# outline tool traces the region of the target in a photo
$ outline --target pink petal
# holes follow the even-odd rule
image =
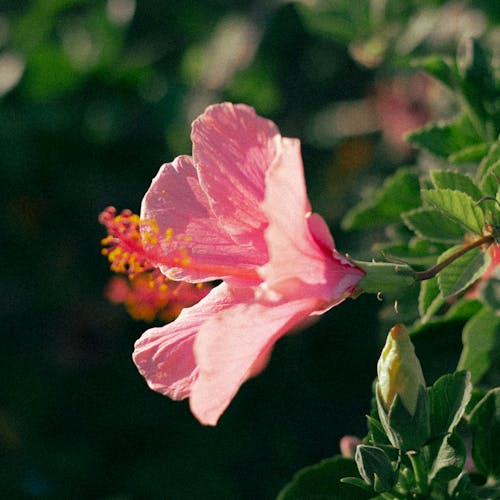
[[[325,308],[340,301],[353,289],[364,273],[339,254],[334,248],[334,242],[324,221],[318,214],[311,214],[306,189],[299,140],[284,138],[282,152],[278,162],[273,164],[266,176],[266,196],[262,207],[269,220],[269,225],[265,233],[270,255],[270,261],[261,268],[259,272],[269,288],[290,297],[297,297],[309,292],[325,302]],[[314,288],[304,288],[304,284],[310,285]]]
[[[142,202],[141,214],[143,239],[146,247],[155,250],[152,260],[170,279],[194,281],[208,281],[216,279],[230,279],[231,275],[236,279],[247,280],[255,284],[259,281],[254,270],[255,266],[264,263],[268,255],[256,252],[252,244],[236,243],[231,237],[219,224],[210,207],[207,196],[200,186],[197,171],[190,157],[181,155],[171,163],[163,165],[151,185]]]
[[[317,306],[317,299],[308,297],[289,302],[271,303],[248,302],[239,304],[215,316],[203,324],[196,339],[194,349],[199,368],[199,375],[192,387],[190,399],[191,410],[201,423],[208,425],[215,425],[220,416],[227,407],[243,382],[262,369],[275,342],[288,331],[302,322]]]
[[[282,153],[279,159],[268,172],[266,178],[266,195],[262,207],[268,218],[269,224],[265,234],[270,254],[270,262],[264,266],[261,273],[265,278],[267,283],[271,286],[281,281],[285,281],[290,278],[300,277],[304,282],[311,283],[321,282],[324,268],[325,253],[316,243],[310,232],[308,223],[311,207],[307,196],[299,140],[284,138],[283,143]]]
[[[211,291],[207,296],[194,306],[183,309],[175,321],[164,326],[150,329],[143,334],[136,343],[133,355],[133,359],[139,371],[144,377],[150,388],[176,400],[188,397],[193,383],[199,374],[193,351],[193,343],[201,325],[214,314],[229,308],[237,302],[226,283],[222,283]],[[245,297],[252,295],[252,291],[246,291]]]
[[[211,206],[219,218],[221,225],[240,243],[252,242],[257,252],[264,253],[266,247],[263,237],[263,232],[267,224],[267,220],[260,207],[265,191],[265,174],[279,152],[281,135],[274,123],[258,116],[252,108],[240,104],[222,103],[208,108],[205,113],[195,120],[192,127],[193,159],[199,171],[200,181],[209,198]]]

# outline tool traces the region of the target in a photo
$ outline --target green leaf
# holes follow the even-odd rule
[[[429,390],[431,422],[431,431],[433,436],[450,433],[454,430],[464,413],[471,396],[472,387],[470,374],[466,371],[459,371],[452,374],[448,374],[441,377],[437,380]]]
[[[403,261],[411,265],[426,267],[432,266],[436,261],[439,255],[447,249],[448,245],[422,239],[418,237],[413,237],[410,241],[406,241],[395,243],[375,243],[373,246],[374,251],[382,253],[388,261]]]
[[[400,222],[400,214],[419,206],[421,202],[420,195],[420,186],[419,179],[417,174],[406,169],[400,169],[393,176],[388,178],[380,188],[368,198],[350,210],[346,215],[341,225],[346,229],[361,229],[384,226],[391,223]]]
[[[476,466],[479,471],[487,477],[491,477],[500,480],[500,388],[495,388],[488,392],[485,397],[481,400],[471,413],[469,424],[471,430],[473,441],[472,455]]]
[[[353,485],[370,492],[373,492],[372,488],[363,480],[359,478],[353,477],[346,477],[341,479],[341,483],[343,483]]]
[[[484,215],[482,209],[476,205],[473,199],[468,195],[462,192],[449,189],[433,189],[431,190],[422,190],[422,198],[426,203],[439,210],[451,219],[460,224],[468,231],[481,235],[484,222]]]
[[[456,433],[453,433],[445,436],[439,448],[435,459],[429,472],[429,480],[443,482],[447,482],[457,477],[462,472],[466,457],[466,447],[463,441]]]
[[[473,122],[475,127],[484,138],[490,140],[495,138],[495,129],[499,125],[494,123],[494,112],[495,106],[493,104],[498,95],[498,91],[495,84],[495,79],[489,57],[482,48],[478,41],[471,38],[463,38],[458,46],[457,55],[457,65],[461,78],[459,82],[464,104],[470,117]]]
[[[407,135],[407,140],[416,146],[422,148],[439,157],[447,158],[462,151],[466,148],[483,144],[484,142],[483,138],[479,136],[466,115],[461,115],[456,119],[446,124],[432,124]]]
[[[471,379],[474,384],[478,383],[481,379],[488,371],[490,367],[500,361],[500,318],[496,316],[489,308],[483,308],[467,322],[463,330],[463,350],[457,368],[460,370],[469,370],[471,374]]]
[[[468,162],[479,162],[484,156],[487,152],[490,146],[490,144],[484,142],[466,147],[462,149],[457,152],[452,154],[448,157],[448,161],[455,164],[463,163]]]
[[[481,284],[479,291],[479,296],[482,302],[487,306],[494,312],[496,316],[500,316],[500,267],[496,267],[491,276]]]
[[[484,253],[478,247],[469,251],[454,261],[438,273],[438,283],[443,297],[449,297],[458,294],[476,281],[486,270],[490,262],[490,257],[488,253]],[[459,250],[462,246],[457,246],[450,249],[446,252],[438,259],[438,263],[443,261],[450,256]]]
[[[500,160],[500,137],[492,144],[482,160],[479,166],[477,176],[478,180],[481,181],[487,173],[491,166]]]
[[[387,438],[386,434],[382,425],[379,420],[371,416],[367,416],[367,424],[369,437],[372,444],[380,445],[385,445],[389,444],[389,440]]]
[[[325,500],[361,500],[373,497],[373,492],[364,491],[353,485],[341,482],[341,479],[345,477],[359,477],[358,471],[354,460],[344,458],[340,456],[335,457],[325,460],[315,465],[307,467],[298,472],[290,483],[284,487],[282,491],[278,494],[277,500],[309,500],[315,498]]]
[[[405,407],[399,395],[396,395],[388,413],[385,409],[378,388],[376,389],[375,393],[377,405],[378,416],[389,440],[394,447],[405,452],[411,450],[419,450],[430,437],[429,400],[426,387],[420,386],[415,412],[412,416]]]
[[[479,184],[484,195],[495,197],[499,189],[500,169],[500,139],[498,139],[491,147],[488,153],[484,158],[479,167],[478,174]]]
[[[498,485],[486,486],[488,485],[478,486],[473,475],[465,473],[448,483],[448,494],[445,498],[460,500],[476,500],[480,499],[491,500],[500,500],[500,490]],[[471,477],[474,478],[474,482],[471,481]]]
[[[451,243],[457,243],[464,240],[464,230],[462,226],[455,221],[451,219],[440,211],[436,209],[421,207],[402,214],[401,216],[406,225],[421,238],[436,242]]]
[[[481,303],[477,300],[473,300],[462,298],[455,301],[451,306],[444,316],[446,320],[453,321],[466,321],[480,311],[482,307]]]
[[[441,307],[446,302],[440,293],[437,277],[434,278],[421,282],[419,297],[419,302],[418,306],[422,324],[428,322],[432,317]]]
[[[430,172],[430,176],[435,188],[442,189],[449,189],[463,192],[467,194],[476,202],[483,196],[481,190],[477,187],[472,178],[467,175],[448,170],[434,170]]]
[[[410,62],[413,67],[422,69],[447,86],[453,88],[455,84],[457,76],[454,67],[447,61],[440,56],[436,55],[431,55],[429,56],[415,59]]]
[[[495,80],[490,62],[488,57],[481,45],[477,40],[471,37],[466,37],[461,40],[457,50],[457,67],[462,78],[474,83],[479,91],[484,91],[490,93],[495,91]]]
[[[464,443],[454,432],[465,411],[471,397],[472,389],[469,372],[461,371],[441,376],[429,389],[430,407],[431,441],[428,447],[432,464],[429,476],[430,480],[438,478],[443,481],[448,481],[457,476],[462,470],[465,459],[466,452]]]
[[[388,491],[394,486],[396,479],[390,460],[384,450],[375,446],[359,445],[356,450],[355,459],[359,473],[366,483],[372,486],[377,492]]]
[[[495,197],[498,191],[500,183],[500,159],[491,165],[482,181],[480,185],[481,189],[485,194],[486,196],[490,196]]]

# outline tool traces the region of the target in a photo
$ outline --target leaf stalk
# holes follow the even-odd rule
[[[493,235],[488,234],[464,246],[456,252],[444,260],[426,270],[418,272],[415,272],[414,277],[416,281],[422,281],[430,279],[436,276],[443,269],[466,253],[475,248],[485,245],[489,245],[493,243],[494,239]]]

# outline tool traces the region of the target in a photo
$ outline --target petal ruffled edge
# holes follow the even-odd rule
[[[304,321],[318,306],[317,299],[308,297],[293,301],[284,301],[280,303],[264,302],[242,302],[223,312],[214,316],[202,326],[195,342],[194,348],[199,370],[197,379],[193,384],[190,397],[190,406],[192,412],[200,422],[206,425],[215,425],[221,415],[228,406],[242,384],[250,377],[262,370],[276,341],[286,333]]]
[[[198,376],[198,369],[193,350],[194,341],[202,325],[215,314],[233,306],[237,301],[227,284],[223,283],[213,289],[210,293],[194,306],[183,309],[177,319],[165,326],[149,329],[136,341],[133,356],[133,361],[151,389],[166,395],[175,400],[183,399],[190,396],[192,386]],[[249,290],[244,297],[248,298]]]
[[[240,243],[247,244],[251,243],[257,252],[265,252],[266,247],[263,233],[268,221],[260,207],[265,195],[265,180],[266,172],[279,154],[281,137],[278,129],[273,122],[257,115],[254,109],[246,105],[226,102],[208,107],[192,124],[193,159],[199,171],[200,183],[207,194],[212,208],[221,224],[234,239]]]

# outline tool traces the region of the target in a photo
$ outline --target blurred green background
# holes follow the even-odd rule
[[[496,2],[388,1],[285,2],[281,1],[165,0],[3,0],[0,9],[0,229],[2,236],[1,280],[0,425],[0,498],[195,499],[272,499],[299,468],[338,453],[338,440],[345,434],[363,435],[380,343],[377,300],[364,296],[335,308],[307,331],[282,338],[265,373],[245,384],[215,429],[201,426],[190,414],[187,402],[177,403],[150,391],[130,360],[134,342],[149,325],[131,320],[121,306],[108,303],[103,294],[111,273],[99,249],[104,230],[97,222],[98,213],[108,205],[139,211],[140,201],[160,165],[190,151],[189,124],[208,104],[225,100],[246,103],[277,123],[284,135],[301,138],[311,205],[330,222],[339,249],[367,258],[372,240],[339,232],[340,217],[363,193],[399,165],[413,160],[413,153],[401,140],[402,133],[427,121],[431,115],[429,103],[441,97],[440,90],[423,77],[404,69],[409,57],[432,48],[451,52],[464,31],[498,41]]]

